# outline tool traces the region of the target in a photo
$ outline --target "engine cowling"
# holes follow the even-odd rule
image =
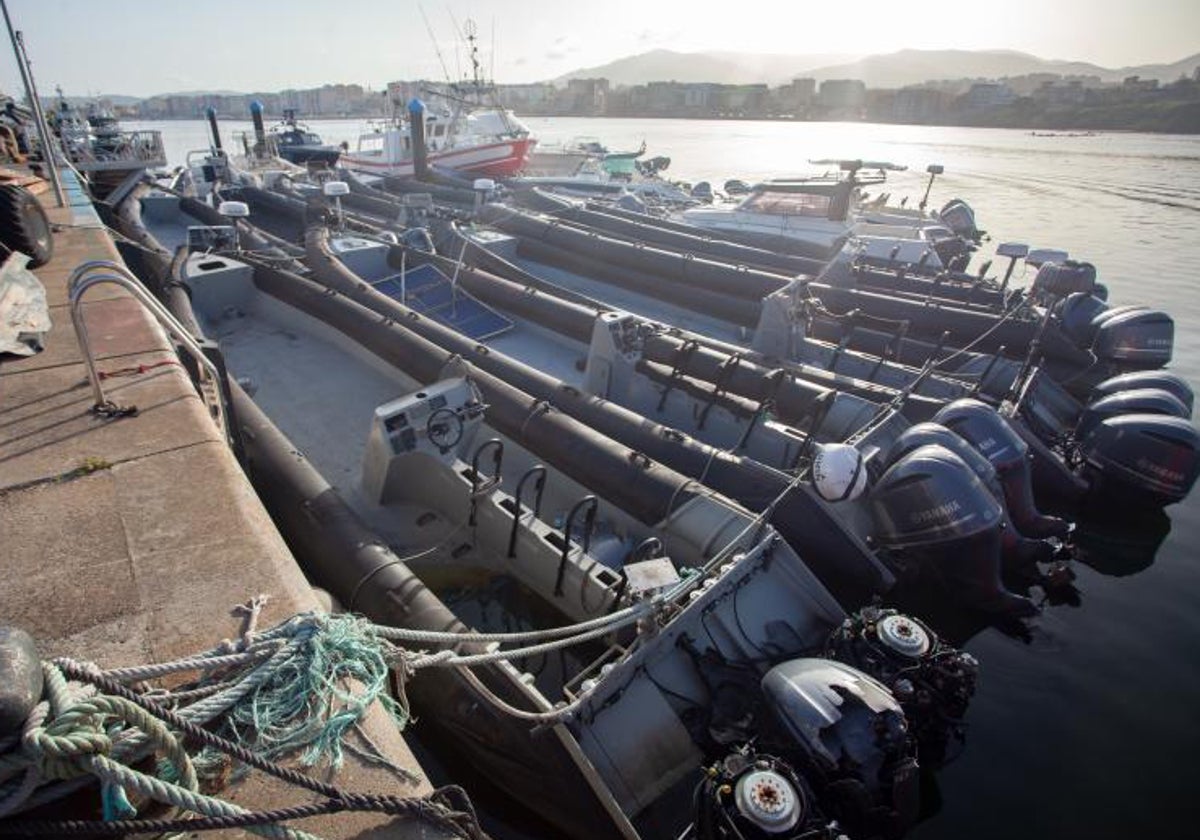
[[[906,454],[922,446],[934,444],[944,446],[964,461],[1001,504],[1005,504],[1004,490],[994,466],[973,446],[954,432],[938,423],[923,422],[906,429],[896,440],[888,453],[886,464],[890,466]],[[1033,562],[1050,560],[1055,552],[1054,546],[1040,540],[1025,538],[1011,521],[1006,507],[1004,511],[1003,558],[1005,568],[1026,568]]]
[[[918,620],[889,609],[869,606],[846,618],[830,635],[825,656],[862,670],[887,686],[904,710],[909,726],[919,745],[922,764],[931,769],[940,761],[951,738],[962,738],[964,729],[963,719],[975,691],[979,665],[972,655],[942,642],[931,628]]]
[[[1057,315],[1065,333],[1080,347],[1089,347],[1096,332],[1095,318],[1108,311],[1107,303],[1093,294],[1075,293],[1066,297],[1057,308]]]
[[[1067,260],[1063,263],[1051,262],[1042,264],[1039,268],[1031,288],[1034,294],[1058,298],[1077,293],[1089,295],[1095,290],[1096,269],[1091,263]]]
[[[1190,418],[1194,405],[1194,392],[1188,382],[1178,375],[1165,370],[1147,370],[1130,372],[1112,377],[1101,382],[1094,387],[1088,397],[1091,402],[1115,393],[1145,388],[1152,388],[1164,390],[1172,394],[1185,405]]]
[[[1026,614],[1031,613],[1031,603],[1007,590],[1000,579],[1005,516],[1001,504],[967,465],[948,448],[935,444],[919,447],[892,464],[877,481],[870,495],[877,543],[907,561],[936,571],[937,576],[948,583],[954,595],[963,603],[985,611]]]
[[[975,212],[965,200],[955,198],[947,202],[941,209],[938,215],[941,221],[957,235],[978,243],[982,235],[982,231],[977,228]]]
[[[932,445],[942,445],[964,461],[988,489],[999,499],[1003,499],[1003,491],[998,479],[995,467],[976,449],[958,434],[941,424],[927,421],[913,425],[899,435],[888,452],[885,462],[885,468],[892,465],[909,453],[923,446]]]
[[[947,427],[966,440],[986,457],[994,466],[1003,489],[1005,502],[1009,514],[1020,533],[1033,538],[1060,537],[1067,533],[1067,525],[1061,519],[1040,514],[1034,501],[1027,444],[1005,419],[991,407],[976,399],[964,398],[949,403],[934,416],[934,421]]]
[[[1085,439],[1095,427],[1110,417],[1131,414],[1148,414],[1172,416],[1186,419],[1189,415],[1188,407],[1178,398],[1166,390],[1155,388],[1139,388],[1120,391],[1099,398],[1085,407],[1077,424],[1075,434],[1078,439]]]
[[[1113,496],[1115,501],[1132,506],[1163,506],[1180,501],[1187,496],[1200,473],[1200,432],[1187,420],[1177,417],[1149,414],[1128,414],[1105,419],[1097,425],[1078,446],[1084,461],[1083,470],[1095,490]]]
[[[766,673],[760,682],[765,701],[784,736],[796,746],[802,759],[798,763],[818,788],[822,809],[845,826],[852,836],[897,836],[915,821],[919,810],[919,772],[903,709],[885,686],[863,672],[837,661],[805,658],[781,663]]]
[[[1095,329],[1091,350],[1100,362],[1106,362],[1116,369],[1140,370],[1161,368],[1171,361],[1173,349],[1174,321],[1166,312],[1144,308],[1122,308],[1103,312],[1092,321]]]

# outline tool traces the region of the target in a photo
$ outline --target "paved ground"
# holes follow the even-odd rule
[[[42,656],[69,655],[109,667],[169,659],[236,635],[240,622],[229,609],[262,592],[272,596],[262,618],[263,627],[316,606],[313,594],[154,321],[130,295],[110,285],[94,288],[83,309],[100,370],[118,374],[104,383],[111,401],[138,408],[138,416],[104,420],[91,415],[92,396],[67,304],[66,277],[82,260],[119,259],[111,242],[84,205],[59,209],[48,192],[41,197],[58,230],[52,262],[36,272],[47,289],[54,325],[43,352],[29,359],[0,359],[0,554],[5,582],[0,588],[0,623],[21,626],[38,638]],[[327,837],[413,837],[421,834],[385,826],[380,818],[339,816],[310,820],[301,826]],[[426,793],[429,785],[405,783],[392,772],[351,761],[334,781],[351,789],[402,794]],[[230,795],[248,807],[263,808],[307,800],[253,777]],[[367,731],[398,765],[419,769],[396,729],[377,711]]]

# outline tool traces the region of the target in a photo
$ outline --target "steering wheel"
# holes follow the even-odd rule
[[[426,434],[428,439],[444,453],[454,447],[462,440],[464,432],[463,420],[456,411],[450,408],[444,407],[436,410],[429,417],[426,424]]]

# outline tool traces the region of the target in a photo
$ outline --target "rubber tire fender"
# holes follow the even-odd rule
[[[30,257],[30,267],[35,268],[45,264],[51,259],[53,252],[53,239],[50,223],[45,212],[34,195],[22,187],[14,185],[0,185],[0,242],[13,251],[20,251]]]

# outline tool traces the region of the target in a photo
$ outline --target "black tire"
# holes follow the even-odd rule
[[[0,185],[0,241],[11,250],[21,252],[31,257],[30,266],[35,268],[48,263],[53,253],[53,238],[49,221],[42,207],[35,197],[24,188],[13,185]]]

